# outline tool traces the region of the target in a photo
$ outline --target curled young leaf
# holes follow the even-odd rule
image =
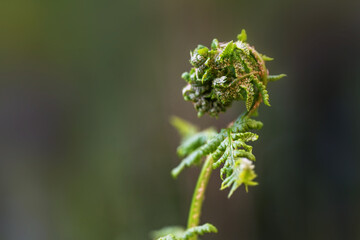
[[[268,77],[268,71],[264,62],[272,59],[257,52],[253,47],[246,43],[247,35],[244,29],[238,36],[238,41],[220,42],[216,39],[212,41],[210,49],[200,44],[191,54],[190,62],[193,66],[190,72],[186,72],[181,76],[188,84],[183,90],[184,100],[193,102],[199,117],[207,113],[212,116],[217,116],[220,112],[224,112],[231,105],[233,101],[244,100],[246,104],[246,108],[249,112],[253,108],[258,95],[261,95],[265,104],[269,106],[269,96],[265,87],[269,81],[273,81],[285,75],[280,75]]]
[[[179,156],[184,158],[177,167],[172,170],[172,175],[175,179],[186,167],[199,165],[206,156],[194,193],[190,210],[187,230],[181,229],[160,232],[162,237],[157,240],[197,240],[197,235],[218,231],[212,224],[205,224],[201,226],[197,226],[200,221],[201,209],[207,184],[213,169],[220,168],[221,189],[230,188],[228,198],[243,184],[248,192],[248,186],[258,185],[254,180],[257,176],[254,170],[255,156],[252,152],[253,148],[249,143],[258,139],[258,135],[250,131],[262,129],[263,123],[250,118],[258,115],[258,109],[261,103],[270,106],[267,85],[270,81],[275,81],[285,76],[285,74],[275,75],[268,75],[268,71],[265,65],[265,61],[270,61],[274,59],[259,53],[247,43],[247,36],[244,29],[237,37],[238,41],[220,42],[215,38],[211,44],[211,49],[199,44],[195,50],[190,52],[191,57],[190,62],[193,67],[189,72],[182,73],[182,78],[188,83],[183,89],[184,100],[193,102],[199,117],[207,113],[211,116],[217,117],[220,112],[224,112],[234,101],[241,100],[245,102],[246,112],[242,114],[226,128],[217,133],[212,128],[201,131],[195,126],[179,118],[173,118],[172,123],[178,130],[183,139],[177,150]]]
[[[253,181],[256,176],[257,176],[254,171],[254,167],[255,167],[251,161],[246,158],[237,158],[232,167],[231,173],[228,173],[221,186],[221,190],[225,189],[226,188],[231,187],[228,197],[230,198],[234,191],[243,184],[245,185],[246,191],[248,191],[248,186],[254,186],[259,184]]]

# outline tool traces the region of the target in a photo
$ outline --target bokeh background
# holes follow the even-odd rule
[[[175,153],[179,137],[168,121],[173,114],[193,122],[203,128],[213,125],[219,129],[225,126],[244,110],[243,104],[237,103],[226,113],[215,119],[205,116],[199,119],[190,103],[183,101],[180,89],[186,84],[179,76],[189,69],[189,51],[199,43],[208,45],[215,36],[221,41],[234,40],[243,27],[247,30],[248,40],[260,52],[276,59],[268,64],[271,74],[286,73],[288,77],[269,86],[272,108],[262,106],[259,117],[265,124],[254,150],[257,157],[256,168],[260,185],[246,193],[242,188],[228,201],[226,191],[220,191],[219,172],[215,171],[210,183],[204,207],[203,222],[211,222],[221,231],[216,235],[206,235],[203,239],[251,240],[276,239],[341,240],[360,239],[360,139],[360,58],[360,2],[352,0],[301,0],[249,1],[221,0],[177,0],[89,1],[1,0],[0,5],[0,240],[149,240],[149,232],[167,225],[185,225],[192,192],[199,169],[189,169],[175,181],[170,176],[170,170],[180,161]]]

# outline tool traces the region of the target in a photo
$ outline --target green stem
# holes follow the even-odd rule
[[[201,214],[201,210],[205,195],[206,188],[211,175],[212,169],[213,160],[211,156],[212,155],[208,155],[204,163],[200,174],[195,188],[192,200],[188,219],[188,223],[187,227],[190,228],[198,226],[199,224]],[[197,236],[195,236],[189,239],[190,240],[197,240]]]

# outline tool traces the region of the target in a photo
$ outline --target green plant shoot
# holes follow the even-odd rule
[[[152,239],[167,240],[197,240],[198,236],[207,233],[216,233],[217,229],[212,225],[208,223],[199,226],[201,210],[208,181],[213,169],[220,168],[220,177],[222,181],[221,190],[229,188],[228,198],[243,184],[248,192],[248,187],[257,185],[254,162],[256,158],[252,151],[252,147],[249,143],[258,140],[258,135],[252,131],[259,130],[263,127],[262,123],[251,118],[256,115],[261,102],[270,107],[267,83],[281,79],[286,74],[270,75],[264,63],[274,59],[256,51],[254,47],[248,44],[246,31],[242,30],[237,37],[237,41],[219,42],[216,38],[212,41],[210,48],[200,45],[190,52],[190,62],[192,66],[191,70],[182,74],[182,78],[188,83],[183,89],[184,99],[193,103],[199,117],[207,113],[211,116],[217,117],[219,113],[224,112],[230,107],[233,101],[244,101],[246,111],[227,127],[218,132],[211,128],[199,131],[197,127],[177,117],[173,117],[171,122],[181,135],[182,141],[177,150],[178,155],[183,159],[179,165],[172,170],[171,174],[175,178],[187,167],[202,165],[202,169],[195,189],[190,209],[187,228],[169,232],[162,230],[155,232]],[[162,237],[160,233],[166,233]]]

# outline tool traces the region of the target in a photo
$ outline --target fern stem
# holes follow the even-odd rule
[[[192,200],[189,214],[188,223],[187,227],[190,228],[198,226],[199,224],[201,214],[201,210],[205,195],[206,188],[212,172],[212,168],[213,160],[210,154],[206,159],[204,163],[200,174],[195,188]],[[195,236],[189,239],[190,240],[197,240],[197,236]]]

